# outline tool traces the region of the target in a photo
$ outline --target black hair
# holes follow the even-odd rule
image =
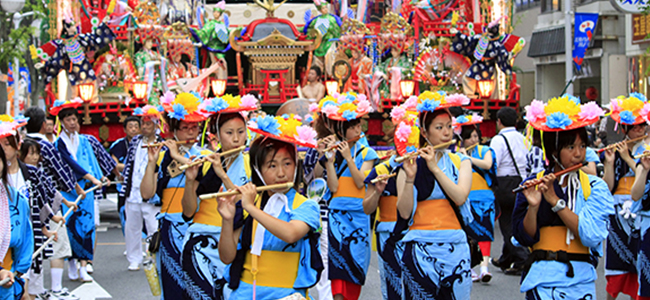
[[[466,125],[461,127],[461,132],[460,137],[462,140],[466,140],[470,138],[472,134],[475,130],[479,137],[479,142],[480,142],[482,135],[480,130],[479,127],[474,124],[470,125]]]
[[[73,115],[77,116],[77,112],[76,108],[65,108],[61,110],[60,111],[58,114],[59,119],[62,121],[67,117]]]
[[[20,134],[14,134],[16,135],[11,135],[6,137],[8,142],[11,147],[18,151],[19,150],[18,146],[20,141]]]
[[[313,120],[312,126],[317,133],[318,138],[324,138],[332,134],[332,133],[326,125],[325,122],[325,117],[324,117],[319,113],[317,117]]]
[[[25,127],[28,134],[29,133],[36,133],[40,132],[43,124],[46,120],[45,111],[39,107],[33,106],[25,110],[24,116],[29,119]]]
[[[510,107],[502,107],[497,113],[497,119],[501,121],[502,126],[510,127],[515,126],[517,121],[518,117],[517,113],[515,109]]]
[[[30,149],[34,149],[35,152],[40,153],[41,151],[41,145],[36,141],[30,138],[26,138],[23,142],[21,146],[20,153],[20,160],[24,162],[28,154]]]
[[[4,186],[6,190],[8,186],[7,176],[8,176],[6,155],[2,147],[0,147],[0,160],[2,163],[2,171],[0,176],[1,181]],[[7,196],[11,201],[11,195],[7,190]]]
[[[422,147],[428,145],[427,139],[425,137],[433,120],[438,116],[443,114],[447,114],[451,117],[450,113],[446,110],[442,109],[441,110],[437,110],[433,112],[425,112],[420,114],[420,131],[419,146]],[[422,114],[424,114],[424,119],[422,119]]]
[[[580,137],[581,140],[586,146],[588,142],[588,137],[586,129],[583,127],[575,129],[566,131],[554,132],[543,132],[543,143],[546,154],[549,161],[549,167],[553,168],[556,164],[554,157],[559,161],[559,152],[564,148],[571,145],[575,142],[577,137]],[[566,167],[571,167],[569,166],[563,166]]]
[[[314,70],[317,76],[317,79],[320,80],[322,75],[322,71],[320,67],[313,65],[315,66],[311,66],[310,70]]]
[[[164,117],[165,119],[165,123],[167,123],[169,127],[169,129],[172,133],[172,135],[174,131],[179,129],[180,127],[181,122],[183,122],[183,120],[178,120],[174,118],[172,118],[168,117],[165,113]],[[198,125],[200,129],[200,133],[202,132],[202,128],[203,122],[198,122]],[[195,123],[193,122],[186,122],[189,123]]]
[[[648,125],[644,122],[642,123],[633,125],[621,124],[621,127],[626,135],[632,130],[636,127],[638,126],[642,127],[646,127]]]
[[[63,39],[68,39],[74,37],[70,35],[69,35],[67,31],[68,28],[74,27],[76,26],[74,22],[69,22],[65,20],[62,22],[63,28],[62,26],[61,37]],[[77,30],[76,28],[75,30]]]
[[[339,139],[342,140],[346,140],[345,136],[348,129],[355,126],[359,124],[361,120],[358,118],[348,121],[335,121],[333,125],[334,125],[334,132]]]
[[[222,127],[225,123],[233,119],[237,118],[241,119],[246,125],[246,122],[243,116],[239,113],[225,113],[227,114],[222,114],[219,116],[214,116],[210,119],[209,124],[209,131],[214,134],[218,134],[218,129]]]
[[[533,129],[532,141],[532,145],[541,148],[542,146],[541,134],[539,130],[535,129]]]
[[[257,169],[261,175],[263,165],[267,156],[270,154],[274,157],[280,149],[286,149],[294,161],[296,161],[297,151],[296,147],[292,144],[282,141],[262,136],[260,136],[250,145],[249,154],[250,159],[249,163],[251,171],[251,182],[257,186],[263,186],[264,184],[262,179],[255,170]],[[297,190],[303,174],[301,174],[302,169],[297,161],[295,168],[296,168],[294,180],[294,188]]]
[[[54,122],[56,121],[56,116],[52,115],[47,115],[46,118],[46,120],[50,120]]]
[[[141,126],[141,119],[139,117],[135,116],[128,116],[125,120],[123,125],[125,130],[127,127],[129,122],[137,122],[139,127]]]

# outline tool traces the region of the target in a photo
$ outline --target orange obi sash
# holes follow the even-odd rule
[[[630,176],[626,177],[623,177],[619,179],[617,187],[614,193],[612,194],[617,195],[630,195],[631,193],[631,189],[633,185],[635,178],[636,177]]]
[[[162,204],[161,213],[182,213],[183,209],[182,208],[182,200],[184,192],[184,188],[167,188],[163,190],[161,202]]]
[[[343,176],[338,179],[339,184],[337,192],[333,194],[332,198],[342,197],[359,198],[363,199],[365,195],[365,188],[359,189],[356,185],[352,177]]]
[[[380,217],[378,221],[383,222],[397,222],[397,210],[396,206],[397,198],[396,196],[381,196],[379,202],[379,217]]]
[[[479,174],[475,172],[472,172],[472,178],[471,191],[486,190],[490,190],[490,188],[487,184],[486,180]]]
[[[13,261],[12,249],[10,246],[7,251],[1,266],[2,266],[2,268],[6,270],[10,270],[12,269]]]
[[[413,223],[410,228],[412,230],[450,230],[461,229],[461,226],[453,209],[447,199],[433,199],[431,200],[422,201],[417,203],[417,207],[413,219]]]
[[[572,240],[569,246],[566,243],[567,227],[563,226],[546,226],[539,229],[540,240],[533,246],[533,250],[541,250],[557,252],[558,251],[564,251],[568,253],[579,254],[591,254],[590,249],[583,245],[578,238]]]
[[[209,199],[201,200],[198,210],[193,218],[193,222],[202,224],[215,226],[220,227],[222,226],[222,218],[217,209],[218,203],[215,197]]]
[[[260,256],[253,255],[248,251],[246,255],[241,280],[249,284],[256,282],[256,285],[269,287],[286,288],[293,288],[298,272],[300,256],[300,252],[292,252],[272,251],[262,250]]]

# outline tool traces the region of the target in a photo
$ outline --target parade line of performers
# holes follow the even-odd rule
[[[94,251],[99,191],[91,192],[88,187],[106,185],[106,176],[116,172],[120,181],[120,199],[124,203],[126,247],[130,270],[138,270],[143,261],[142,237],[143,223],[149,235],[147,257],[155,257],[157,272],[162,299],[304,299],[313,286],[321,299],[358,299],[368,271],[372,247],[377,247],[383,299],[469,299],[473,282],[490,282],[488,263],[495,221],[505,211],[511,211],[512,244],[528,255],[522,266],[521,291],[530,299],[595,299],[598,258],[606,254],[607,294],[614,299],[620,292],[641,300],[650,297],[650,237],[650,200],[646,199],[650,185],[646,127],[650,105],[642,94],[613,99],[608,113],[627,139],[599,150],[601,157],[588,147],[587,127],[597,122],[606,112],[594,102],[584,104],[570,94],[544,102],[534,100],[526,109],[532,153],[539,156],[532,169],[513,185],[519,189],[509,208],[495,200],[504,192],[507,181],[497,175],[498,151],[480,144],[479,115],[450,113],[470,101],[465,95],[428,91],[412,97],[390,113],[394,129],[395,152],[382,158],[369,146],[360,121],[372,108],[365,95],[352,93],[328,96],[309,107],[313,114],[304,120],[294,115],[272,116],[259,113],[257,99],[251,95],[203,99],[195,93],[165,93],[158,108],[150,105],[136,109],[125,125],[128,134],[131,121],[142,133],[128,138],[122,158],[114,160],[94,137],[80,134],[76,112],[81,100],[57,101],[50,111],[63,127],[54,144],[46,136],[48,126],[44,110],[29,107],[24,117],[0,116],[0,255],[2,259],[0,299],[24,299],[23,295],[76,299],[61,283],[66,258],[70,280],[93,281],[89,273]],[[505,141],[506,153],[518,167],[506,134],[518,119],[514,109],[504,108],[497,115],[500,133],[492,143]],[[43,262],[50,260],[51,288],[46,290],[43,283]],[[603,179],[596,176],[594,166],[586,163],[601,160],[604,165]],[[68,228],[54,232],[60,222]],[[54,244],[44,242],[55,234]]]

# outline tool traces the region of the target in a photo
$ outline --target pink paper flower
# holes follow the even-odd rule
[[[83,103],[83,100],[79,97],[77,97],[73,99],[70,101],[73,103]]]
[[[646,102],[641,110],[640,108],[639,115],[646,116],[650,113],[650,102],[647,103]]]
[[[299,142],[315,146],[317,143],[316,138],[317,134],[315,130],[309,126],[302,125],[302,126],[297,127],[296,130],[297,135],[295,137]]]
[[[252,108],[256,108],[257,106],[257,99],[254,95],[248,94],[240,98],[240,105],[241,107]]]
[[[318,104],[314,103],[313,103],[309,105],[309,111],[313,113],[313,112],[317,112],[318,110]]]
[[[620,99],[611,99],[610,106],[610,108],[612,112],[616,112],[620,111],[619,100]]]
[[[529,122],[535,122],[539,120],[543,119],[547,116],[544,110],[544,103],[541,101],[537,100],[533,100],[530,105],[525,108],[526,110],[526,118],[527,118]]]
[[[447,96],[445,99],[447,103],[454,105],[465,105],[469,104],[470,100],[466,95],[462,94],[454,94]]]
[[[15,126],[14,122],[6,122],[0,124],[0,134],[6,134],[15,135],[16,133],[15,128],[14,128]]]
[[[483,117],[480,115],[476,113],[473,113],[471,117],[471,121],[473,122],[477,121],[475,122],[481,122],[483,121]]]
[[[329,116],[334,115],[338,113],[338,107],[330,104],[331,105],[327,105],[322,108],[322,111],[325,115],[329,117]]]
[[[364,99],[363,100],[359,100],[356,111],[360,114],[364,114],[370,111],[371,107],[370,102]],[[365,98],[365,96],[364,95],[360,95],[360,96],[364,96],[363,98]]]
[[[358,94],[357,96],[357,100],[360,102],[365,101],[367,101],[367,96],[364,94]]]
[[[400,120],[403,118],[404,118],[406,111],[402,106],[396,106],[398,107],[394,107],[391,112],[391,118],[394,120]]]
[[[400,123],[397,128],[395,132],[395,138],[399,140],[401,142],[406,142],[411,133],[412,130],[411,126],[409,126],[404,123]]]
[[[175,99],[175,95],[173,92],[169,91],[165,93],[160,99],[161,104],[166,105],[171,105],[171,104]]]
[[[602,109],[596,102],[592,101],[582,105],[581,110],[578,115],[579,115],[580,119],[585,120],[593,120],[598,118],[604,115],[604,111]],[[646,108],[647,104],[644,106],[644,110]]]
[[[403,105],[406,109],[408,109],[415,110],[417,106],[418,97],[416,96],[410,96],[407,100]]]

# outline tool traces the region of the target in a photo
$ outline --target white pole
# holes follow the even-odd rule
[[[572,40],[572,15],[573,17],[572,8],[572,0],[564,0],[565,27],[565,55],[566,59],[565,62],[565,82],[567,85],[573,77],[573,71],[572,48],[573,43]],[[573,94],[573,84],[569,84],[567,88],[565,93],[569,94]]]

